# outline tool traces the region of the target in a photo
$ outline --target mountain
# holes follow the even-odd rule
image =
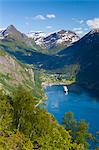
[[[34,39],[34,40],[38,46],[39,45],[42,46],[43,42],[43,38],[47,36],[49,34],[47,34],[43,32],[39,31],[37,32],[31,32],[27,34],[28,37]]]
[[[1,149],[7,150],[8,149],[25,149],[29,150],[36,149],[43,149],[41,150],[48,149],[78,149],[80,148],[84,150],[88,144],[86,140],[90,137],[92,140],[92,136],[87,130],[87,122],[83,121],[76,122],[73,117],[73,115],[71,112],[66,114],[63,119],[64,125],[67,127],[68,121],[66,125],[66,119],[70,118],[71,120],[69,126],[77,131],[78,136],[74,137],[73,135],[76,133],[71,134],[67,129],[59,125],[55,118],[49,113],[43,109],[40,108],[39,105],[42,101],[44,97],[43,91],[41,85],[39,74],[44,69],[46,69],[47,73],[51,72],[51,79],[54,72],[59,74],[59,68],[62,73],[66,74],[65,78],[69,77],[70,80],[72,74],[74,75],[76,67],[74,63],[77,63],[74,51],[78,54],[78,49],[72,49],[72,47],[76,47],[77,42],[71,46],[56,55],[52,55],[43,54],[29,47],[28,40],[26,36],[20,32],[16,30],[13,26],[9,26],[6,30],[2,31],[2,37],[0,41],[0,92],[1,90],[0,97],[0,144]],[[71,127],[71,122],[76,123],[76,128]],[[18,88],[19,85],[23,86],[25,88]],[[48,80],[47,76],[45,80]],[[82,130],[83,127],[86,130]],[[81,40],[83,44],[84,41]],[[89,42],[87,46],[91,43]],[[69,58],[67,57],[69,53]],[[76,55],[77,57],[80,55]],[[97,35],[96,38],[97,40]],[[80,60],[79,63],[80,65]]]
[[[76,78],[77,83],[91,90],[99,91],[99,78],[98,80],[99,74],[99,29],[96,29],[92,30],[79,40],[74,43],[63,50],[62,50],[52,57],[53,56],[45,55],[44,57],[39,55],[36,59],[35,55],[31,55],[33,59],[32,60],[33,63],[33,60],[36,65],[38,61],[39,62],[39,67],[51,71],[51,70],[57,73],[62,73],[67,74],[65,75],[69,77],[71,76]],[[38,54],[38,53],[36,54],[37,56]],[[26,61],[26,58],[25,59]],[[38,60],[37,59],[38,58]]]
[[[99,91],[99,59],[99,29],[94,29],[87,34],[78,41],[71,46],[66,49],[65,49],[59,53],[58,54],[59,56],[63,56],[64,60],[65,58],[65,63],[74,64],[79,64],[80,68],[80,69],[77,75],[77,79],[78,83],[82,85],[87,88]]]
[[[32,41],[30,39],[29,40],[27,36],[19,31],[12,25],[9,26],[4,30],[3,31],[1,34],[3,41],[7,41],[10,42],[8,41],[17,42],[21,42],[27,45],[28,46],[32,46]]]
[[[42,53],[47,54],[55,54],[65,48],[69,46],[73,43],[77,41],[78,39],[79,41],[79,38],[74,32],[70,31],[61,30],[57,32],[49,34],[42,32],[33,32],[29,33],[26,35],[23,33],[22,33],[16,29],[13,25],[11,25],[6,28],[7,29],[0,30],[0,38],[3,42],[7,43],[5,42],[14,42],[16,46],[19,45],[19,42],[23,47],[27,47]]]
[[[64,48],[70,45],[80,39],[79,38],[77,35],[75,35],[77,34],[71,31],[60,30],[60,31],[53,33],[49,34],[42,32],[32,32],[27,34],[28,37],[34,39],[35,43],[41,47],[42,48],[49,50],[49,53],[53,53],[53,51],[55,52],[59,51]]]
[[[4,45],[9,46],[9,48],[13,50],[14,51],[22,51],[24,53],[23,49],[30,49],[34,51],[42,52],[41,48],[37,45],[33,39],[29,38],[28,37],[28,36],[23,33],[22,33],[16,29],[13,25],[11,25],[6,28],[7,29],[1,30],[0,35],[0,43]]]
[[[15,43],[17,42],[9,40],[9,42],[5,42],[5,40],[6,38],[2,40],[0,40],[0,48],[4,51],[8,52],[10,55],[14,56],[23,63],[32,64],[34,69],[35,68],[40,69],[40,71],[43,69],[47,71],[49,73],[54,74],[52,73],[59,74],[64,74],[64,78],[70,80],[74,78],[76,78],[77,83],[78,83],[89,89],[91,89],[99,91],[99,84],[98,80],[99,74],[99,29],[94,29],[88,33],[83,37],[79,40],[71,44],[71,45],[57,53],[57,54],[50,55],[48,54],[44,54],[37,49],[37,50],[34,49],[22,44],[22,40],[16,44]],[[57,37],[56,33],[53,35],[53,34],[46,37],[46,41],[53,37]],[[61,31],[61,34],[60,32],[58,33],[57,34],[61,36],[63,33],[64,35],[64,31]],[[39,33],[41,34],[45,36],[43,33]],[[15,31],[14,34],[16,34]]]

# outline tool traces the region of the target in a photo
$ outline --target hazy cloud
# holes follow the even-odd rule
[[[40,20],[53,19],[56,17],[55,14],[48,14],[42,15],[40,14],[33,17],[30,17],[26,16],[25,18],[26,20],[31,19],[38,20],[39,21]]]
[[[47,14],[46,17],[50,19],[52,19],[56,18],[55,14]]]
[[[83,29],[80,27],[78,28],[74,28],[73,30],[75,33],[79,35],[83,35],[84,33]]]
[[[82,30],[82,28],[80,26],[79,28],[75,28],[73,29],[74,31],[78,30]]]
[[[84,20],[82,18],[81,20],[74,18],[71,19],[80,24],[83,24],[84,22]]]
[[[84,20],[79,20],[80,25],[81,24],[84,23]]]
[[[95,18],[93,19],[87,20],[86,22],[89,27],[94,28],[99,28],[99,18]]]
[[[89,29],[88,28],[84,28],[84,31],[88,31]]]
[[[39,20],[46,20],[46,18],[42,15],[38,15],[36,16],[32,19]]]
[[[75,34],[82,35],[84,33],[83,30],[79,30],[75,31],[77,33]]]
[[[46,26],[47,29],[51,29],[53,27],[51,26]]]

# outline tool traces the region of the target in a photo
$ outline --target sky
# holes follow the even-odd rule
[[[0,28],[5,28],[10,25],[12,24],[19,30],[24,33],[28,33],[29,32],[34,31],[53,32],[58,31],[62,29],[67,30],[71,30],[75,32],[80,36],[82,36],[88,32],[93,28],[99,28],[99,0],[0,0]]]

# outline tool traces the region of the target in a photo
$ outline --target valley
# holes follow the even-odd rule
[[[67,112],[67,118],[68,114],[67,110],[72,111],[75,113],[81,113],[81,110],[77,109],[79,105],[75,105],[75,101],[81,99],[80,105],[84,107],[82,100],[85,98],[85,106],[88,101],[88,107],[93,105],[92,97],[85,95],[80,95],[78,89],[75,94],[70,91],[70,95],[65,95],[60,89],[56,91],[52,90],[52,94],[50,96],[49,89],[46,93],[48,97],[47,103],[46,102],[47,96],[44,92],[51,87],[53,90],[54,84],[56,89],[65,84],[69,87],[75,84],[85,88],[92,92],[92,91],[99,92],[99,85],[98,81],[99,71],[99,57],[98,53],[99,47],[99,30],[94,29],[88,33],[80,39],[76,34],[70,31],[66,31],[62,30],[60,32],[54,33],[48,36],[43,39],[43,48],[38,45],[34,38],[31,38],[17,30],[12,24],[6,29],[0,32],[0,79],[1,101],[0,105],[1,109],[1,117],[3,113],[6,118],[1,118],[2,122],[1,127],[2,128],[1,132],[2,136],[1,141],[2,145],[7,142],[7,146],[13,149],[13,141],[11,144],[11,137],[16,137],[17,133],[23,141],[23,143],[19,140],[15,142],[19,149],[24,146],[29,149],[29,150],[40,146],[42,150],[49,148],[63,149],[78,150],[87,150],[89,142],[87,142],[87,138],[93,143],[95,142],[97,134],[92,135],[88,130],[88,124],[80,119],[85,115],[80,116],[77,121],[73,120],[72,124],[70,124],[70,129],[66,128],[65,129],[63,125],[59,125],[60,119],[58,120],[56,113],[52,111],[54,106],[48,105],[48,110],[43,106],[44,109],[41,109],[40,105],[43,105],[49,103],[51,97],[51,103],[56,106],[59,101],[60,104],[60,99],[64,101],[62,108],[64,110],[58,111],[62,114],[58,117],[62,117],[64,115],[63,113]],[[75,122],[78,128],[79,126],[78,132],[75,138],[68,130],[72,130],[72,126]],[[55,40],[60,40],[58,36],[64,36],[64,33],[66,39],[65,44],[62,40],[62,45],[55,46]],[[70,96],[70,100],[74,103],[69,102],[69,106],[73,104],[73,106],[77,110],[75,111],[69,107],[65,109],[68,102],[63,100],[69,97]],[[67,37],[71,35],[77,40],[75,42],[67,41]],[[93,134],[93,129],[96,133],[98,131],[93,128],[90,128],[90,130]],[[7,117],[8,119],[8,126],[6,130]],[[44,47],[48,39],[48,45]],[[89,98],[92,102],[89,106]],[[85,119],[93,124],[93,122],[85,118]],[[38,40],[42,41],[42,40],[39,36]],[[4,110],[8,111],[7,115]],[[12,132],[8,135],[8,131]],[[82,127],[85,129],[82,132]],[[53,130],[54,136],[51,133]],[[55,95],[56,100],[53,99]],[[76,130],[72,132],[75,134]],[[49,109],[51,106],[51,112]],[[88,117],[90,118],[89,114],[88,112]],[[97,118],[96,123],[98,124]],[[35,34],[38,36],[38,33]],[[54,38],[54,41],[51,40]],[[4,104],[6,107],[5,109]],[[58,124],[57,119],[59,122]]]
[[[79,40],[74,43],[66,48],[61,50],[61,51],[56,53],[52,55],[44,53],[43,53],[35,48],[36,43],[32,45],[31,41],[35,39],[31,39],[24,35],[22,38],[22,33],[18,31],[15,27],[11,25],[2,33],[3,39],[1,39],[0,44],[0,48],[7,52],[11,55],[15,56],[16,58],[24,63],[32,65],[33,68],[39,69],[43,69],[47,71],[49,75],[52,74],[56,74],[64,78],[64,75],[66,80],[74,80],[79,84],[80,84],[89,89],[94,89],[98,91],[98,84],[97,79],[98,81],[99,70],[98,68],[99,64],[98,59],[99,39],[99,31],[98,29],[91,31]],[[17,37],[17,39],[15,35],[19,35]],[[8,34],[6,37],[6,33]],[[89,75],[92,74],[91,76]]]
[[[99,150],[99,0],[0,0],[0,150]]]

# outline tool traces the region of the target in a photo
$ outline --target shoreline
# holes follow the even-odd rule
[[[53,83],[48,83],[42,82],[42,84],[41,84],[43,88],[45,88],[49,86],[58,85],[70,85],[74,83],[75,82],[68,83],[70,82],[65,83],[67,82],[61,82],[57,83],[51,82]]]

